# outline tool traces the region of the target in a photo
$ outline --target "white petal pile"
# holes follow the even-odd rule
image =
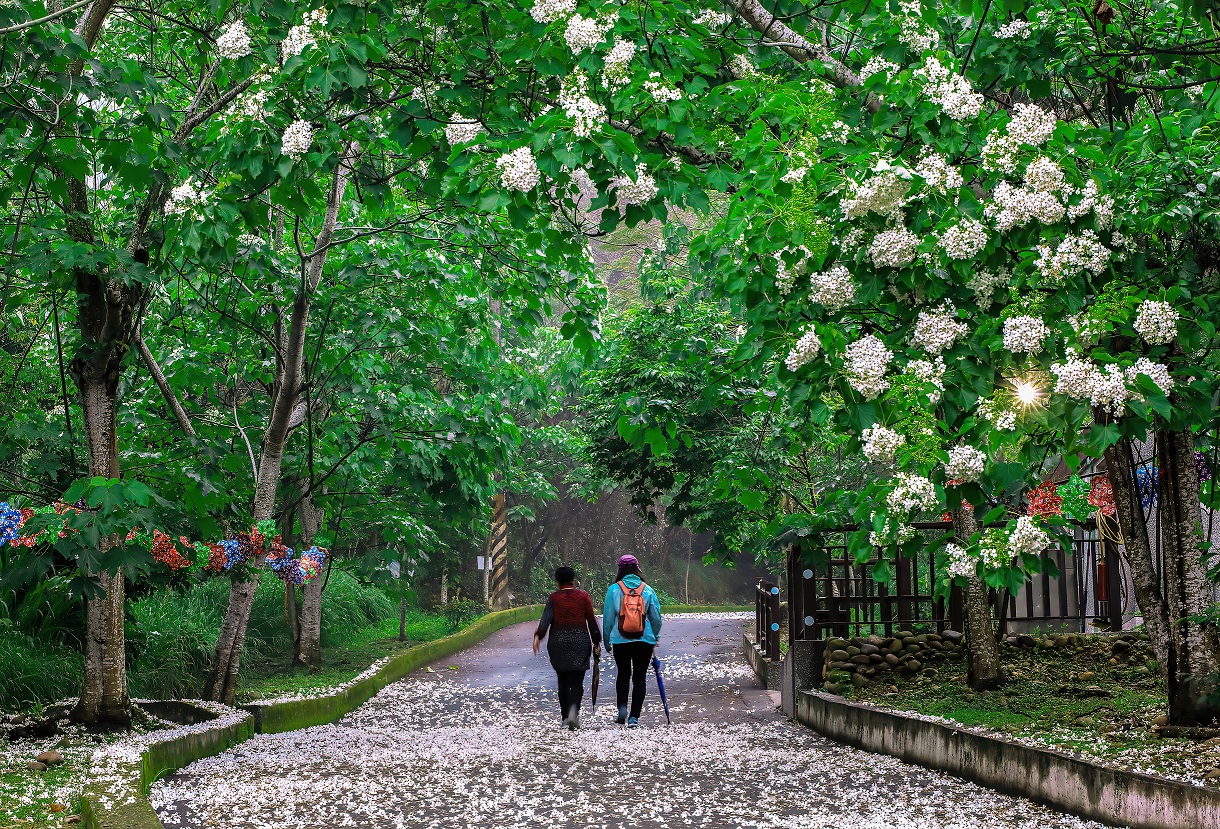
[[[664,726],[652,683],[641,730],[631,731],[613,725],[613,668],[604,669],[600,705],[578,733],[561,730],[549,664],[523,650],[520,662],[480,668],[494,652],[495,639],[458,658],[459,670],[417,674],[393,685],[339,723],[276,735],[261,735],[217,757],[204,760],[154,785],[151,798],[166,826],[271,829],[282,827],[546,827],[791,827],[795,829],[992,829],[1093,829],[1097,826],[939,774],[827,741],[803,727],[786,722],[756,685],[737,654],[749,614],[703,614],[667,617],[661,649],[675,724]]]

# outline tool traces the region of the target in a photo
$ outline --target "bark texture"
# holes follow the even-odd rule
[[[273,516],[284,456],[300,394],[304,370],[305,350],[312,301],[322,277],[328,251],[334,236],[339,210],[359,147],[352,143],[343,153],[333,173],[325,212],[312,252],[305,261],[302,281],[294,300],[286,326],[278,326],[284,333],[278,337],[277,374],[271,411],[262,441],[252,508],[252,521],[257,523]],[[203,694],[206,699],[232,704],[235,697],[242,648],[264,555],[260,555],[235,575],[211,671]]]
[[[976,573],[967,577],[967,587],[964,603],[969,685],[976,690],[992,690],[1003,684],[1003,679],[999,649],[992,620],[991,606],[988,587]],[[964,543],[980,529],[972,509],[957,508],[952,515],[955,536]]]
[[[302,587],[302,597],[297,620],[296,650],[294,662],[304,665],[316,665],[321,663],[321,602],[324,579],[319,576]],[[301,531],[298,541],[301,549],[308,549],[321,526],[322,514],[315,507],[310,496],[306,494],[297,508]]]
[[[1140,611],[1167,684],[1170,722],[1184,726],[1207,724],[1220,720],[1220,642],[1215,626],[1197,621],[1213,606],[1212,585],[1207,578],[1202,539],[1198,476],[1193,453],[1193,440],[1191,434],[1166,430],[1155,434],[1157,465],[1157,521],[1150,529],[1138,489],[1135,457],[1131,441],[1123,440],[1105,451],[1125,550]],[[1159,541],[1160,557],[1152,545]]]

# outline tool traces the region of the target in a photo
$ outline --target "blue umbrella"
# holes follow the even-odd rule
[[[654,653],[652,663],[656,676],[658,686],[659,694],[663,703],[667,724],[672,724],[669,707],[662,674],[662,667],[659,659]]]

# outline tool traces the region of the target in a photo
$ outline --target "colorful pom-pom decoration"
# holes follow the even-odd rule
[[[1194,455],[1199,483],[1201,484],[1206,482],[1212,480],[1213,473],[1207,457],[1206,453],[1197,450]]]
[[[1063,500],[1059,495],[1055,484],[1049,480],[1036,487],[1027,494],[1027,515],[1043,518],[1062,515]]]
[[[21,525],[23,521],[22,513],[20,509],[11,505],[7,502],[0,502],[0,546],[13,542],[18,538]]]
[[[267,557],[267,563],[279,578],[289,584],[305,585],[319,574],[327,556],[327,550],[313,546],[301,553],[300,558],[294,558],[294,551],[281,543],[280,536],[272,540],[272,550]]]
[[[1146,511],[1156,504],[1157,497],[1157,488],[1158,470],[1155,465],[1142,465],[1136,469],[1137,486],[1143,507]]]
[[[152,542],[150,550],[152,557],[158,562],[165,565],[171,569],[175,570],[190,566],[191,562],[182,555],[174,541],[169,535],[158,530],[154,529]],[[179,542],[189,549],[193,545],[184,537],[180,537]]]
[[[1079,522],[1085,521],[1093,511],[1089,503],[1088,498],[1090,487],[1079,475],[1074,475],[1058,486],[1057,493],[1062,500],[1062,513],[1071,520]]]
[[[1106,475],[1099,475],[1092,478],[1090,482],[1090,488],[1087,500],[1090,505],[1107,517],[1113,518],[1116,514],[1116,510],[1111,483]]]

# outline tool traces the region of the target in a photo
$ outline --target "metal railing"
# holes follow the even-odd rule
[[[818,553],[807,558],[795,547],[789,559],[789,636],[791,641],[878,634],[891,637],[898,630],[941,633],[946,629],[963,630],[963,592],[955,586],[947,597],[935,595],[938,574],[933,551],[888,562],[892,577],[884,583],[875,579],[876,556],[860,563],[847,549],[847,536],[859,528],[844,527],[827,534]],[[1125,582],[1116,545],[1100,538],[1092,521],[1074,526],[1071,556],[1058,544],[1044,553],[1044,569],[1015,593],[992,591],[991,602],[999,632],[1052,629],[1086,631],[1092,628],[1122,629]],[[952,534],[950,522],[927,522],[913,525],[929,543]]]
[[[756,587],[755,641],[767,660],[776,661],[782,659],[781,646],[781,624],[780,587],[764,579],[760,579]]]

